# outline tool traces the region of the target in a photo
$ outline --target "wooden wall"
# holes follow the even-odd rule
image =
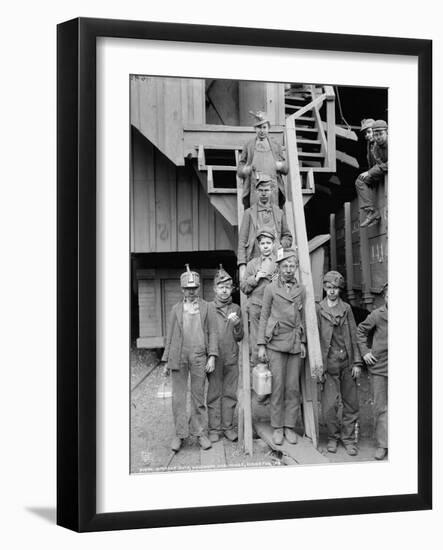
[[[183,144],[183,126],[187,123],[203,124],[205,120],[205,93],[204,89],[205,81],[201,79],[193,79],[158,77],[131,75],[131,97],[130,114],[131,124],[137,128],[142,134],[176,165],[184,165]]]
[[[231,226],[211,205],[206,193],[190,166],[177,167],[164,155],[137,131],[133,128],[132,133],[131,229],[131,251],[136,253],[223,250],[236,250],[237,242],[237,229]]]

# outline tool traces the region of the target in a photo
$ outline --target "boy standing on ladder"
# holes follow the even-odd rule
[[[256,257],[249,261],[246,267],[244,275],[240,283],[240,289],[248,297],[249,335],[250,355],[251,357],[250,361],[252,366],[256,365],[258,361],[257,351],[257,336],[264,293],[266,287],[273,279],[277,274],[277,266],[274,260],[273,253],[275,237],[273,232],[266,227],[257,234],[257,241],[260,252],[260,256]]]
[[[188,435],[188,420],[186,410],[188,382],[190,376],[191,390],[191,434],[197,436],[202,449],[207,450],[212,446],[207,436],[208,428],[205,399],[205,389],[206,375],[214,370],[216,358],[218,354],[217,331],[217,322],[214,304],[207,302],[199,297],[200,279],[198,273],[191,271],[186,264],[187,271],[180,276],[180,283],[183,294],[183,300],[172,306],[168,327],[165,348],[161,361],[165,363],[165,373],[171,371],[172,387],[172,405],[175,430],[175,436],[171,443],[171,450],[178,452],[184,440]]]
[[[214,288],[215,296],[214,303],[216,311],[218,338],[218,354],[215,365],[215,370],[208,374],[208,388],[207,399],[209,430],[209,437],[212,444],[218,441],[221,433],[230,441],[237,441],[238,435],[233,425],[234,413],[237,402],[238,376],[238,358],[239,352],[238,343],[243,337],[243,325],[240,307],[232,302],[231,296],[233,289],[232,278],[221,266],[214,278]]]
[[[339,439],[341,439],[348,455],[353,456],[359,454],[355,441],[355,429],[359,416],[359,407],[357,387],[356,381],[361,374],[361,357],[357,342],[356,331],[356,325],[350,305],[342,301],[340,297],[340,290],[344,288],[344,278],[338,271],[329,271],[324,275],[323,286],[326,296],[317,306],[317,314],[324,369],[324,379],[321,403],[324,419],[326,423],[328,435],[327,451],[332,453],[336,452]],[[343,405],[343,413],[340,433],[337,415],[340,399]]]

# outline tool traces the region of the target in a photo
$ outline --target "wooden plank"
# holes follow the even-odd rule
[[[274,450],[278,451],[291,458],[299,465],[308,464],[322,464],[329,463],[329,460],[316,449],[309,438],[299,436],[297,444],[293,445],[288,443],[285,438],[282,445],[275,445],[272,439],[273,428],[269,424],[262,422],[256,422],[254,425],[255,430],[262,440]]]
[[[356,133],[353,131],[338,125],[335,125],[334,131],[335,131],[336,136],[354,141],[358,141],[358,137]],[[328,124],[326,122],[322,122],[323,126],[323,127],[327,132],[328,128]]]
[[[197,178],[191,176],[192,185],[191,183],[192,197],[192,236],[193,250],[199,250],[199,187],[200,187],[197,181]]]
[[[330,245],[330,260],[331,270],[337,270],[337,248],[336,229],[336,225],[335,214],[330,214],[330,234],[331,238]]]
[[[170,160],[157,150],[155,152],[155,197],[156,219],[156,244],[155,251],[160,252],[169,252],[171,249],[171,221],[170,200],[171,196],[170,183],[170,172],[171,164]]]
[[[317,105],[320,109],[323,102],[326,97],[326,94],[321,94],[308,104],[294,113],[291,117],[292,118],[297,119],[301,116],[305,114],[307,112],[311,110]]]
[[[208,450],[204,450],[200,449],[200,462],[201,466],[206,468],[215,467],[226,467],[226,460],[223,440],[219,440],[218,442],[212,443],[212,447]]]
[[[313,112],[316,122],[316,127],[318,128],[321,145],[320,150],[322,156],[326,159],[328,152],[328,145],[326,139],[325,133],[323,127],[318,105],[315,105]],[[312,86],[312,97],[315,98],[315,92]]]
[[[333,173],[336,171],[336,140],[335,127],[336,129],[335,120],[335,94],[332,86],[326,86],[325,88],[327,99],[326,107],[327,129],[327,163]],[[323,126],[321,128],[323,132]]]
[[[241,406],[239,418],[239,427],[242,426],[241,436],[244,447],[245,453],[249,455],[253,455],[252,424],[251,393],[250,372],[249,347],[249,328],[248,323],[247,300],[247,296],[240,291],[240,303],[243,322],[244,336],[241,342],[239,343],[241,363]],[[241,223],[244,212],[242,197],[242,190],[243,183],[241,178],[237,177],[237,188],[238,192],[237,199],[238,227],[241,227]],[[240,281],[243,278],[245,266],[241,266],[239,277]],[[236,151],[236,162],[238,165],[239,155]]]
[[[178,206],[177,211],[177,247],[179,251],[190,251],[193,249],[192,234],[192,227],[193,223],[192,214],[192,181],[188,173],[188,172],[180,170],[178,173],[177,184],[177,197],[176,201]]]
[[[215,194],[210,197],[211,203],[224,218],[233,226],[237,226],[238,221],[237,206],[237,197],[231,194],[227,195],[228,194],[219,195]]]
[[[201,185],[198,187],[199,191],[199,221],[200,219],[199,228],[199,241],[201,250],[209,250],[208,222],[209,218],[209,208],[211,208],[208,196],[204,191]]]
[[[154,161],[153,156],[153,146],[148,142],[143,142],[143,138],[135,132],[134,137],[133,160],[133,190],[132,195],[134,219],[134,239],[132,248],[134,252],[149,252],[155,250],[155,215]]]
[[[350,202],[345,202],[344,207],[345,238],[345,253],[346,275],[347,291],[348,299],[351,305],[356,305],[356,296],[354,290],[354,265],[353,254],[352,231],[351,208]]]
[[[164,348],[165,344],[165,337],[139,337],[136,341],[137,348],[144,348],[149,349]]]
[[[295,234],[298,248],[299,258],[299,265],[301,280],[306,289],[305,313],[306,327],[308,338],[308,351],[312,376],[319,377],[323,372],[322,357],[319,339],[317,319],[315,307],[315,298],[312,279],[308,242],[307,238],[305,217],[301,184],[301,177],[298,164],[298,156],[295,152],[297,148],[294,121],[292,117],[288,117],[286,137],[289,165],[289,172],[288,183],[291,188],[292,204],[294,211],[294,218]]]
[[[336,151],[336,159],[357,169],[359,168],[359,164],[357,160],[353,157],[341,151],[337,150]]]

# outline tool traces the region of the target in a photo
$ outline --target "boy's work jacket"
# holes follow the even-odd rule
[[[257,340],[257,345],[266,345],[267,348],[276,351],[294,354],[300,353],[301,349],[300,344],[306,342],[305,332],[304,313],[305,290],[304,286],[295,282],[289,293],[284,283],[278,278],[266,287],[264,294]]]
[[[183,341],[183,301],[180,301],[172,307],[169,320],[165,348],[161,361],[167,362],[169,370],[179,370]],[[205,351],[207,356],[218,356],[217,321],[214,303],[209,303],[202,299],[199,299],[199,311],[205,342]]]
[[[350,305],[338,298],[338,302],[334,309],[335,316],[330,313],[330,309],[327,305],[327,298],[324,298],[316,307],[323,362],[325,370],[327,366],[327,358],[330,350],[334,326],[337,324],[343,328],[343,336],[350,366],[355,365],[360,365],[362,362],[360,351],[358,346],[356,333],[357,329],[353,314]]]

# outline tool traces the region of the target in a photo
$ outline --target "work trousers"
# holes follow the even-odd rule
[[[375,209],[375,191],[376,181],[373,179],[368,177],[364,179],[359,175],[355,183],[355,185],[359,202],[359,208],[363,210],[371,209]]]
[[[209,429],[210,433],[219,433],[233,428],[233,422],[235,409],[237,402],[238,372],[238,361],[233,362],[232,357],[226,358],[221,354],[216,360],[215,370],[208,375],[208,387],[207,400]]]
[[[284,428],[282,427],[294,428],[295,426],[300,407],[300,378],[301,362],[300,353],[294,354],[267,349],[269,361],[269,367],[272,374],[272,390],[270,400],[270,412],[271,426],[274,428]]]
[[[205,387],[206,375],[205,368],[207,360],[206,354],[204,350],[193,350],[183,353],[180,363],[180,370],[171,370],[172,388],[172,405],[176,436],[185,439],[188,435],[188,420],[186,408],[187,400],[188,379],[190,375],[191,402],[191,412],[190,427],[191,435],[199,436],[207,434],[207,422],[205,400]]]
[[[388,449],[388,378],[389,377],[375,374],[370,375],[372,393],[373,407],[375,426],[375,438],[377,447]]]
[[[261,311],[261,306],[254,304],[249,304],[248,308],[249,318],[249,334],[250,356],[250,360],[251,368],[257,365],[259,361],[258,358],[258,352],[257,339],[260,319]]]
[[[359,417],[359,408],[357,386],[355,379],[352,376],[352,369],[349,363],[347,356],[335,355],[333,352],[328,355],[327,362],[327,369],[321,397],[321,402],[324,420],[326,424],[329,440],[337,440],[341,439],[344,444],[355,443],[355,425]],[[340,398],[343,406],[341,429],[341,434],[337,415],[340,401]]]

